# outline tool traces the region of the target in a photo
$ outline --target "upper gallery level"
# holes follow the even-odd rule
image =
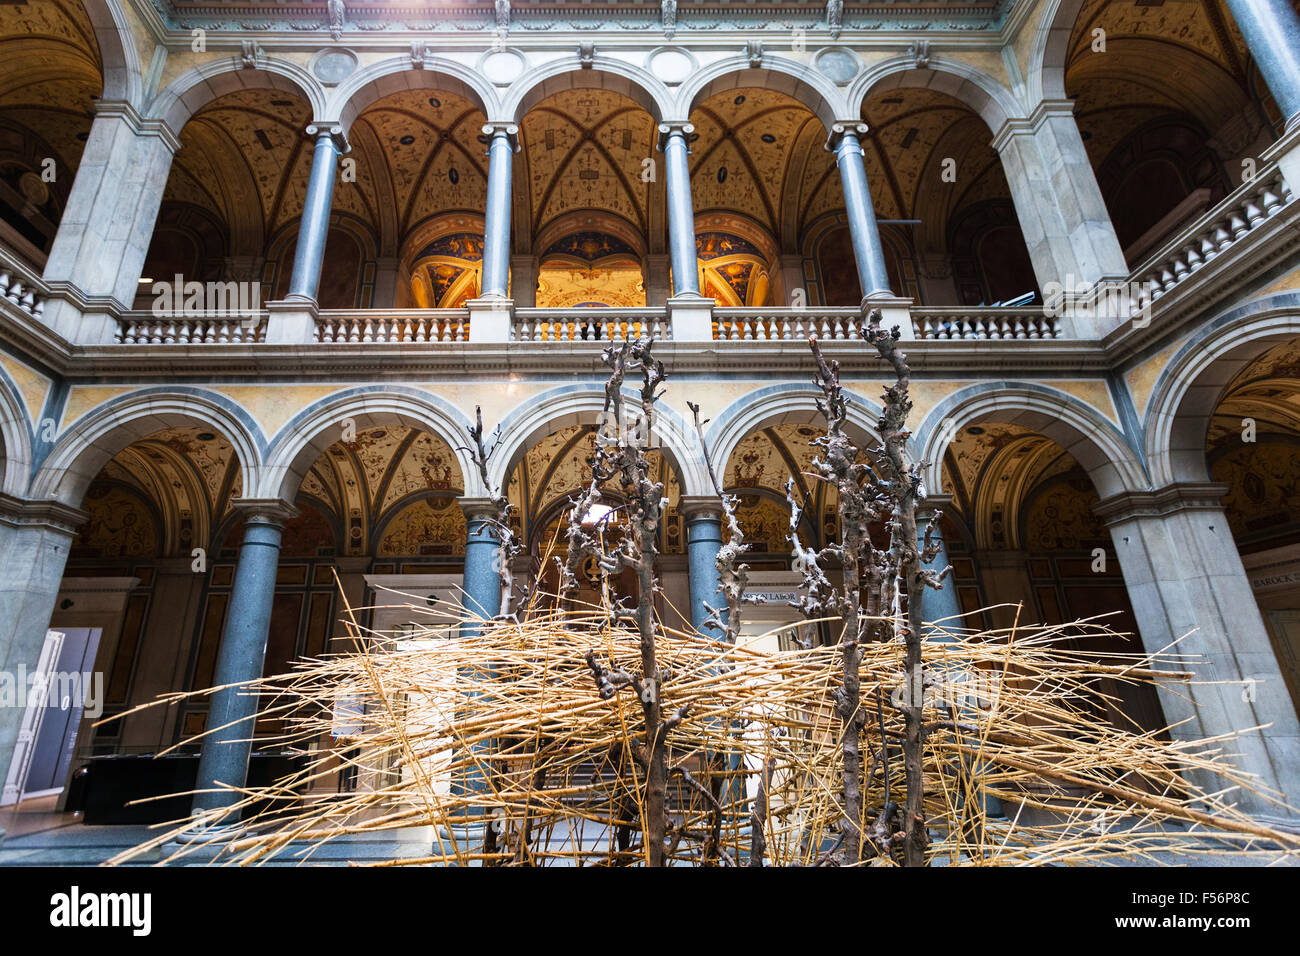
[[[873,306],[923,350],[977,340],[995,343],[985,355],[1104,364],[1115,350],[1148,346],[1249,285],[1292,267],[1297,169],[1300,21],[1287,0],[967,2],[510,4],[192,3],[179,0],[34,0],[0,10],[0,335],[57,369],[84,358],[211,345],[234,353],[427,346],[446,350],[560,343],[571,349],[632,333],[684,343],[729,342],[718,354],[817,336],[849,340]]]

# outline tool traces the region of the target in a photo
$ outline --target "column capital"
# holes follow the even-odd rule
[[[721,521],[723,511],[720,499],[714,495],[683,495],[678,498],[677,511],[688,520],[694,520],[705,519]]]
[[[519,137],[519,124],[508,121],[489,121],[482,126],[481,130],[482,134],[494,139],[501,135],[508,140],[514,152],[518,152],[522,149]]]
[[[1046,121],[1055,118],[1073,118],[1075,105],[1072,100],[1041,100],[1027,116],[1007,119],[995,133],[991,141],[992,148],[999,153],[1007,146],[1011,139],[1017,136],[1031,136],[1037,133]]]
[[[1222,497],[1230,490],[1228,485],[1215,482],[1180,482],[1152,491],[1126,492],[1106,498],[1093,507],[1093,511],[1108,527],[1134,518],[1151,517],[1162,517],[1186,511],[1222,511]]]
[[[141,115],[135,107],[127,101],[115,100],[99,100],[94,103],[93,108],[96,118],[101,117],[119,119],[127,123],[136,134],[143,136],[154,136],[161,140],[173,154],[179,150],[181,146],[179,135],[167,122],[161,119],[147,119]]]
[[[0,492],[0,524],[16,528],[42,528],[72,537],[76,535],[78,528],[90,517],[86,512],[57,500],[35,500],[20,498]]]
[[[306,135],[318,141],[327,138],[332,142],[338,153],[343,154],[350,152],[350,145],[346,134],[340,123],[326,122],[328,123],[311,123],[305,129]]]
[[[467,521],[497,520],[499,513],[499,508],[492,498],[486,497],[462,497],[457,499],[457,503],[464,513]]]
[[[231,501],[231,508],[245,519],[246,523],[260,523],[282,528],[287,521],[298,515],[299,510],[290,502],[277,498],[241,498]]]
[[[869,128],[867,124],[858,120],[845,120],[836,122],[831,125],[825,145],[827,151],[836,152],[846,136],[852,136],[855,140],[866,134]]]
[[[675,135],[681,135],[686,142],[688,153],[690,150],[690,136],[695,130],[694,125],[687,120],[673,120],[659,123],[657,127],[657,149],[662,152],[666,147],[668,140]]]

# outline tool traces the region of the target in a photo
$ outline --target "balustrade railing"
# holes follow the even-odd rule
[[[1005,309],[994,307],[965,308],[949,307],[914,307],[911,312],[915,338],[926,340],[1008,340],[1053,339],[1060,335],[1060,321],[1058,317],[1047,315],[1041,307]]]
[[[28,266],[18,257],[0,246],[0,295],[23,311],[36,318],[40,318],[44,312],[48,289],[37,272]]]
[[[319,313],[316,324],[316,341],[326,343],[365,343],[398,344],[443,343],[466,342],[469,338],[469,312],[464,309],[438,309],[434,310],[362,310],[330,311]]]
[[[266,321],[265,316],[251,317],[234,315],[160,316],[150,312],[130,312],[118,319],[118,333],[116,340],[119,344],[141,345],[249,344],[265,341]]]
[[[511,328],[511,340],[517,342],[553,342],[620,341],[630,338],[653,336],[657,339],[671,339],[671,326],[666,310],[650,308],[642,309],[583,308],[572,310],[538,309],[520,309],[516,311]]]
[[[1209,262],[1228,251],[1284,209],[1294,198],[1277,166],[1267,166],[1191,223],[1131,273],[1130,280],[1146,288],[1143,296],[1154,302]]]
[[[720,308],[714,310],[714,339],[728,341],[801,341],[813,334],[824,340],[857,338],[862,324],[861,312],[855,308],[786,308]]]

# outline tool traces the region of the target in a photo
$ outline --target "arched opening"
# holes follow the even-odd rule
[[[1153,6],[1110,0],[1085,4],[1074,22],[1065,59],[1065,93],[1076,101],[1075,118],[1127,261],[1134,267],[1243,180],[1243,160],[1254,158],[1281,133],[1282,120],[1228,10],[1221,0]]]
[[[1294,705],[1300,709],[1300,585],[1300,449],[1300,338],[1273,344],[1241,369],[1224,388],[1211,416],[1205,446],[1207,463],[1212,480],[1228,486],[1222,505]]]
[[[898,87],[873,91],[863,104],[862,117],[868,128],[863,147],[893,291],[932,306],[971,306],[1042,300],[1000,157],[990,144],[993,135],[978,112],[953,96],[932,88]],[[822,241],[838,243],[830,262],[837,263],[852,251],[844,231],[834,230]]]
[[[633,307],[646,305],[646,253],[656,247],[661,250],[662,213],[652,208],[657,179],[644,161],[655,161],[656,120],[643,104],[615,89],[578,87],[553,93],[534,102],[520,120],[521,151],[515,158],[514,264],[512,268],[512,295],[516,301],[544,307]]]
[[[376,237],[378,261],[372,274],[373,296],[360,307],[453,308],[478,295],[487,186],[486,136],[482,132],[485,119],[480,107],[465,94],[442,88],[405,89],[370,102],[352,124],[349,134],[356,166],[356,182],[339,181],[335,190],[335,214],[351,214]],[[328,274],[335,239],[331,235],[324,272]]]
[[[953,581],[963,613],[988,608],[978,625],[999,629],[1021,624],[1063,625],[1076,620],[1106,615],[1100,623],[1125,638],[1078,633],[1071,646],[1114,662],[1143,651],[1137,623],[1109,532],[1092,510],[1099,498],[1092,479],[1081,463],[1057,442],[1030,427],[982,415],[955,430],[942,457],[942,490],[953,497],[945,516]],[[1154,688],[1106,679],[1101,689],[1110,697],[1106,716],[1118,726],[1155,732],[1166,725]]]
[[[591,479],[589,460],[595,455],[597,427],[593,420],[547,429],[525,448],[511,471],[506,493],[512,505],[511,526],[528,553],[515,572],[524,578],[536,578],[543,593],[555,596],[560,584],[553,557],[563,560],[567,552],[566,530],[572,513],[571,500],[589,486]],[[684,627],[689,617],[689,587],[684,549],[684,521],[678,509],[681,492],[680,481],[669,457],[659,448],[648,451],[652,479],[663,482],[668,503],[657,543],[659,554],[656,571],[663,585],[657,612],[670,627]],[[601,501],[583,520],[601,531],[612,544],[617,542],[626,523],[625,502],[615,480],[604,486]],[[579,581],[578,605],[600,603],[601,577],[594,566],[588,566]],[[635,574],[628,572],[609,582],[615,598],[635,600],[638,596]]]

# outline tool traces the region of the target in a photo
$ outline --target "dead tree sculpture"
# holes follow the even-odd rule
[[[880,328],[881,312],[872,310],[862,334],[895,373],[895,383],[886,388],[878,423],[880,445],[865,451],[866,461],[859,461],[859,451],[847,432],[849,403],[840,384],[838,362],[826,360],[815,337],[809,341],[818,369],[813,383],[823,392],[816,405],[826,421],[827,433],[812,442],[820,451],[813,461],[814,476],[832,485],[837,492],[840,541],[815,551],[802,545],[798,530],[802,511],[789,482],[786,495],[791,509],[790,537],[796,570],[802,574],[804,594],[796,604],[809,616],[841,617],[841,683],[834,700],[840,717],[842,760],[842,812],[840,846],[834,855],[836,862],[853,863],[900,848],[905,866],[923,866],[928,841],[924,813],[922,692],[923,590],[940,585],[948,570],[937,573],[923,566],[937,554],[928,529],[924,548],[918,542],[916,507],[922,496],[920,466],[907,463],[910,370],[904,353],[897,348],[898,331]],[[860,665],[862,643],[896,637],[905,642],[905,692],[903,696],[905,801],[900,830],[888,789],[878,816],[863,839],[862,732],[868,717],[861,698]],[[834,588],[823,570],[827,560],[836,560],[842,567],[842,587]],[[888,547],[877,548],[871,538],[871,524],[883,521]],[[881,717],[881,749],[874,763],[889,766],[883,715]],[[905,622],[896,621],[897,606],[906,590],[907,613]]]
[[[688,714],[687,706],[665,719],[661,706],[662,676],[657,660],[654,600],[658,587],[653,566],[666,503],[663,484],[652,480],[648,453],[654,426],[654,412],[665,377],[664,365],[652,356],[652,341],[635,340],[607,347],[601,356],[612,371],[606,385],[602,421],[591,466],[592,482],[577,500],[569,517],[567,559],[561,566],[563,591],[575,594],[580,566],[587,557],[594,557],[606,578],[630,568],[637,574],[638,596],[634,617],[640,640],[640,673],[602,666],[593,652],[586,656],[601,698],[608,699],[630,686],[641,702],[645,725],[643,748],[632,756],[645,770],[645,819],[644,846],[648,866],[664,866],[667,828],[667,736]],[[612,547],[599,528],[591,529],[584,523],[601,496],[604,484],[616,480],[624,503],[624,533]],[[642,379],[638,413],[629,417],[621,390],[628,370],[640,372]],[[693,781],[679,767],[674,771]]]

